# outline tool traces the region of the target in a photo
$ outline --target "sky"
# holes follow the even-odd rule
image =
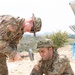
[[[40,17],[42,20],[42,27],[40,32],[37,33],[53,32],[57,32],[61,30],[63,32],[65,31],[72,34],[75,34],[69,27],[71,25],[75,25],[75,16],[69,4],[70,1],[74,1],[72,0],[0,0],[0,15],[11,15],[15,17],[20,16],[18,17],[27,18],[32,16],[32,13],[34,13],[36,17]]]

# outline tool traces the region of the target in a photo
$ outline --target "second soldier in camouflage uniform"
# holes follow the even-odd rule
[[[33,13],[33,16],[28,19],[18,18],[20,17],[17,18],[10,15],[1,15],[0,18],[0,75],[8,75],[8,71],[6,61],[6,57],[8,57],[13,60],[14,58],[14,60],[18,60],[22,59],[20,55],[17,51],[17,44],[18,44],[20,39],[21,39],[23,34],[25,33],[23,32],[28,32],[36,34],[34,33],[37,32],[41,30],[41,19],[40,18],[36,18]]]
[[[38,50],[38,52],[41,54],[39,55],[43,58],[38,62],[40,63],[36,64],[32,70],[30,75],[44,75],[42,74],[49,75],[74,75],[74,74],[70,65],[68,58],[64,55],[58,55],[57,51],[50,40],[45,40],[38,42],[37,46]]]

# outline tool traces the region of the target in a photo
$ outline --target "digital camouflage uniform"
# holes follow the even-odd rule
[[[23,32],[22,24],[24,20],[25,19],[15,18],[13,16],[7,15],[3,15],[1,16],[0,17],[0,75],[8,75],[8,71],[6,62],[6,58],[8,55],[10,59],[11,58],[14,57],[15,53],[15,52],[17,49],[17,44],[18,44],[20,39],[22,38]],[[13,27],[14,32],[12,32],[7,28],[12,25]]]
[[[43,60],[42,59],[39,61],[38,67],[39,67],[39,70],[38,71],[33,68],[30,75],[43,75],[44,73],[45,75],[74,75],[73,71],[72,70],[71,66],[70,66],[70,62],[68,59],[65,55],[60,55],[59,57],[58,52],[56,50],[53,51],[54,54],[53,54],[53,58],[49,60]],[[44,44],[43,44],[43,42],[39,42],[39,45],[38,45],[39,48],[42,48],[42,47],[51,47],[52,46],[51,43],[49,43],[49,41],[44,42]],[[50,44],[51,46],[49,46]],[[46,46],[43,45],[46,45]],[[51,41],[50,41],[51,42]]]
[[[18,45],[20,38],[21,40],[23,33],[24,35],[23,26],[22,25],[25,20],[25,19],[17,17],[17,18],[14,17],[10,15],[4,15],[0,16],[0,75],[8,75],[8,71],[6,61],[6,59],[9,55],[9,58],[12,58],[10,59],[14,58],[15,54],[17,50],[17,43]],[[36,32],[40,31],[41,27],[41,19],[40,18],[36,18],[33,13],[32,19],[34,20],[34,24],[31,31],[32,32],[35,34],[35,32]],[[10,32],[9,27],[12,26],[12,30],[13,30],[15,31],[11,31]]]

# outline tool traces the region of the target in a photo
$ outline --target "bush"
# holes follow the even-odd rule
[[[46,36],[51,39],[54,45],[56,45],[57,48],[64,46],[64,43],[66,43],[68,38],[68,34],[65,32],[58,31],[57,33],[54,33],[49,36],[51,37]]]

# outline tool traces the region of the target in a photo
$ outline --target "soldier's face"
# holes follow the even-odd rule
[[[31,32],[31,28],[33,27],[33,20],[32,19],[29,19],[25,20],[25,21],[23,25],[24,29],[24,32]]]
[[[40,56],[41,56],[43,60],[47,60],[52,58],[53,52],[52,48],[42,48],[39,50]]]

